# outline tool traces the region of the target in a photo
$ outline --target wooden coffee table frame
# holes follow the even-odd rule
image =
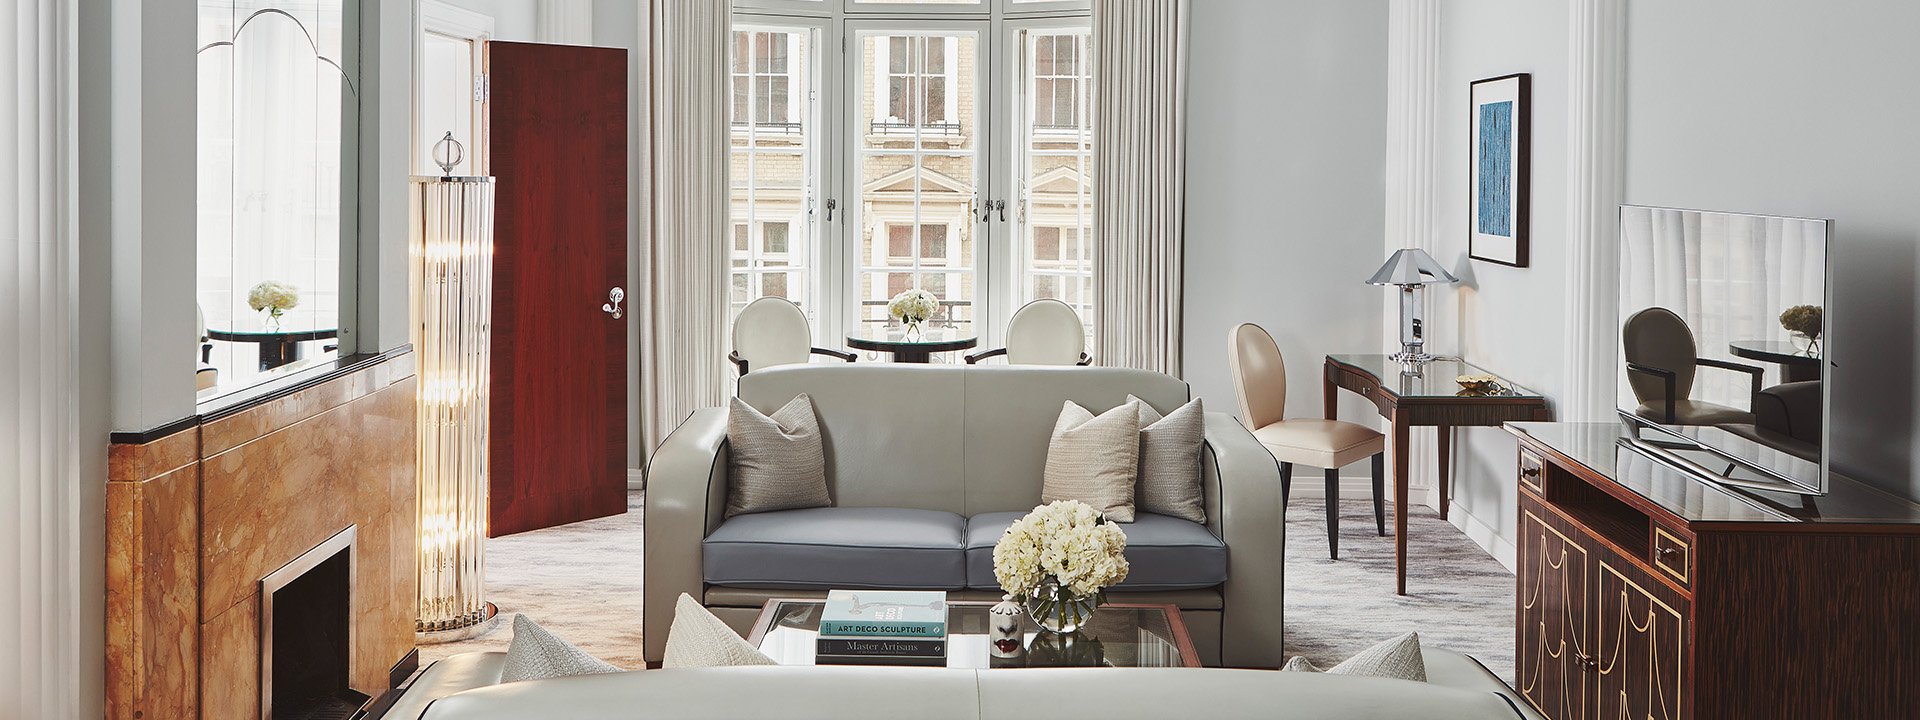
[[[1138,609],[1159,609],[1167,615],[1169,629],[1173,636],[1172,640],[1180,654],[1182,666],[1192,668],[1203,667],[1179,608],[1173,604],[1141,603],[1104,603],[1099,608]],[[824,604],[824,598],[795,598],[771,598],[765,602],[747,639],[755,648],[759,648],[775,620],[775,609],[783,603],[799,603]],[[980,601],[948,601],[948,606],[979,607],[990,607],[997,603]]]

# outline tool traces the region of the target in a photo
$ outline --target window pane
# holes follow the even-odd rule
[[[1091,84],[1083,66],[1087,37],[1085,29],[1027,31],[1024,43],[1023,89],[1028,101],[1019,105],[1023,111],[1019,186],[1023,198],[1021,258],[1025,299],[1056,298],[1073,306],[1090,330],[1095,308],[1091,305],[1092,248],[1084,242],[1092,237],[1091,148],[1083,114]]]
[[[948,264],[948,248],[947,241],[948,227],[944,225],[929,225],[921,225],[921,258],[925,261],[932,264]]]
[[[865,146],[871,149],[937,148],[942,150],[971,149],[976,135],[967,131],[974,126],[975,84],[958,80],[974,77],[978,40],[971,34],[955,35],[924,33],[863,37],[860,44],[862,55],[861,109],[867,130]]]
[[[808,121],[807,95],[814,80],[809,56],[813,31],[758,28],[736,30],[732,97],[735,105],[730,178],[731,191],[730,214],[734,222],[732,295],[736,305],[760,296],[780,296],[794,301],[811,312],[814,265],[811,237],[818,230],[811,221],[819,163],[815,159],[814,129]]]
[[[788,254],[788,240],[789,224],[782,222],[770,222],[763,225],[763,232],[765,236],[765,252],[769,254]]]

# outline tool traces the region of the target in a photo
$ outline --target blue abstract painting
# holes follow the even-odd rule
[[[1477,139],[1479,163],[1476,172],[1477,193],[1476,226],[1478,233],[1509,238],[1513,235],[1514,207],[1513,191],[1515,158],[1514,137],[1515,102],[1509,100],[1482,104],[1479,108],[1479,130]]]

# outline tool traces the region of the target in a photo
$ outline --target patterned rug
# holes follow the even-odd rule
[[[1419,631],[1424,645],[1471,653],[1504,678],[1512,675],[1514,579],[1504,568],[1425,506],[1410,515],[1409,597],[1394,596],[1393,539],[1374,535],[1370,503],[1363,501],[1342,502],[1341,560],[1328,561],[1322,500],[1302,498],[1289,510],[1286,603],[1287,654],[1304,656],[1326,668],[1378,641],[1411,630]],[[586,651],[621,667],[643,667],[641,628],[642,530],[641,495],[634,493],[628,514],[489,540],[488,547],[488,597],[501,608],[501,621],[490,634],[463,642],[421,647],[423,663],[460,652],[506,649],[513,615],[523,613]]]

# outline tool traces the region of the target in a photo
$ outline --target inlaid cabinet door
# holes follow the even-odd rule
[[[1592,716],[1592,633],[1587,611],[1592,579],[1591,558],[1586,540],[1580,533],[1523,496],[1518,550],[1517,649],[1516,687],[1535,708],[1552,720],[1588,720]]]
[[[1598,717],[1656,720],[1685,720],[1689,715],[1684,694],[1687,651],[1686,602],[1633,567],[1601,562],[1597,585],[1596,614]]]

